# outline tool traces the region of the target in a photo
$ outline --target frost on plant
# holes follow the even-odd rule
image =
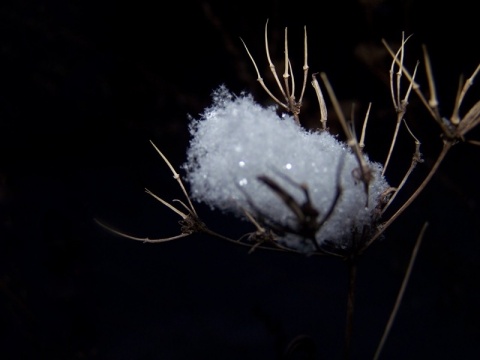
[[[126,234],[98,221],[100,225],[117,234],[131,239],[153,243],[175,240],[199,232],[249,247],[338,256],[345,259],[357,257],[382,236],[386,229],[408,208],[430,181],[450,149],[459,142],[480,143],[465,136],[480,123],[480,100],[462,116],[461,105],[476,76],[480,71],[480,64],[468,80],[461,83],[454,104],[454,111],[450,119],[440,115],[430,59],[424,47],[425,66],[430,96],[428,101],[415,79],[419,63],[411,74],[404,65],[405,38],[403,33],[401,45],[395,53],[385,41],[385,46],[392,58],[390,70],[390,90],[396,116],[396,123],[387,157],[383,165],[370,161],[363,151],[365,134],[370,106],[365,117],[360,138],[357,140],[353,118],[347,121],[325,73],[319,73],[345,136],[345,142],[340,141],[327,130],[327,107],[316,73],[312,74],[312,85],[319,103],[321,131],[308,131],[300,126],[300,114],[309,72],[306,27],[304,31],[304,58],[302,83],[297,93],[289,55],[287,31],[285,27],[283,76],[278,75],[270,55],[266,24],[265,29],[265,49],[268,63],[279,97],[265,84],[254,59],[243,40],[243,44],[257,74],[257,80],[277,106],[265,108],[255,103],[250,94],[233,95],[223,85],[213,92],[213,104],[197,119],[191,119],[190,130],[192,137],[183,169],[190,188],[187,193],[180,176],[160,150],[154,146],[176,179],[186,199],[169,202],[147,190],[150,195],[181,217],[180,234],[158,239],[153,239]],[[416,94],[441,128],[443,147],[424,179],[408,195],[405,201],[398,204],[397,195],[403,191],[413,171],[422,160],[421,142],[410,130],[407,124],[406,112],[411,92]],[[256,229],[236,239],[217,233],[200,219],[190,198],[216,209],[248,219]],[[398,133],[403,129],[409,133],[413,141],[411,162],[400,182],[390,187],[384,176],[395,148]],[[286,112],[279,117],[279,111]]]
[[[249,94],[233,95],[223,85],[213,92],[213,104],[197,119],[191,119],[190,130],[192,137],[183,169],[190,188],[187,193],[181,177],[160,150],[152,144],[172,173],[187,201],[176,199],[169,202],[147,190],[149,194],[180,217],[180,234],[158,239],[153,239],[129,235],[96,221],[102,226],[116,234],[130,239],[153,243],[175,240],[196,233],[203,233],[254,249],[258,248],[323,255],[332,255],[347,260],[349,275],[345,340],[345,359],[349,358],[352,337],[356,259],[371,245],[384,234],[385,230],[403,213],[425,188],[452,147],[460,141],[480,145],[479,141],[467,138],[468,133],[480,123],[480,100],[464,113],[460,107],[480,68],[480,64],[467,81],[461,83],[454,103],[452,116],[448,119],[440,114],[430,60],[424,47],[424,60],[430,97],[426,97],[415,80],[418,62],[411,75],[404,65],[404,51],[407,40],[402,33],[401,47],[395,53],[385,41],[385,46],[392,58],[390,70],[390,90],[396,116],[396,124],[384,165],[370,161],[363,151],[365,134],[370,106],[365,117],[360,138],[357,140],[353,118],[347,121],[325,73],[320,75],[346,139],[344,143],[327,131],[327,107],[316,74],[312,74],[312,84],[319,103],[321,130],[309,131],[300,126],[300,112],[308,76],[306,28],[304,34],[304,58],[302,87],[297,98],[291,63],[288,53],[287,29],[285,29],[284,72],[281,80],[270,57],[266,25],[265,28],[265,47],[268,63],[277,87],[278,98],[264,82],[253,57],[244,43],[245,48],[257,73],[257,80],[277,106],[265,108],[257,104]],[[405,185],[416,166],[423,161],[420,150],[421,142],[412,132],[407,124],[406,112],[411,92],[416,94],[441,129],[443,146],[423,180],[406,194],[406,200],[399,204],[397,195],[406,189]],[[256,229],[236,239],[216,232],[201,220],[190,199],[207,204],[212,208],[247,219]],[[384,176],[396,147],[397,134],[405,129],[413,139],[411,161],[400,182],[390,187]],[[374,358],[378,359],[402,298],[407,281],[426,226],[424,226],[417,240],[403,284]],[[287,112],[279,116],[279,110]]]
[[[359,163],[348,145],[338,140],[327,131],[315,132],[306,130],[297,124],[292,116],[285,114],[278,116],[275,107],[265,108],[257,104],[249,94],[243,94],[237,97],[222,86],[213,93],[213,105],[205,110],[200,119],[192,120],[190,130],[193,137],[187,153],[187,161],[184,167],[190,187],[190,195],[196,200],[215,208],[244,218],[246,211],[277,232],[284,230],[279,242],[285,246],[301,252],[311,252],[326,245],[336,251],[346,251],[367,232],[376,230],[371,227],[376,222],[377,208],[382,194],[389,186],[382,175],[382,166],[365,158],[372,174],[367,195],[363,183],[358,179]],[[300,234],[298,214],[285,202],[285,194],[291,195],[296,204],[303,204],[310,200],[319,223],[325,220],[314,234],[315,239],[304,239]],[[284,195],[280,196],[275,190],[276,184]]]

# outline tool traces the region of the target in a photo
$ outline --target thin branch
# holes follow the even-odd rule
[[[265,35],[264,33],[265,41],[265,46],[266,54],[270,69],[282,94],[284,98],[287,98],[287,95],[286,95],[282,86],[279,78],[275,69],[275,66],[271,60],[269,49],[268,38],[268,20],[269,22],[268,18],[265,25]]]
[[[480,141],[474,140],[467,140],[466,142],[472,145],[476,146],[480,146]]]
[[[240,38],[254,66],[257,73],[257,80],[270,97],[279,105],[288,111],[289,110],[288,106],[280,101],[267,87],[264,82],[262,77],[261,76],[255,61],[253,57],[247,47],[244,41]],[[273,66],[273,68],[272,72],[274,73],[277,80],[278,82],[278,77],[274,69],[274,65],[270,62],[269,52],[268,51],[268,46],[267,48],[267,56],[271,65],[270,64],[271,70]],[[279,83],[279,87],[284,95],[283,89]]]
[[[460,121],[459,110],[468,90],[473,84],[475,78],[480,71],[480,64],[479,64],[471,76],[465,83],[461,91],[458,95],[455,102],[455,106],[451,117],[451,123],[455,125],[458,125]]]
[[[171,241],[191,235],[190,233],[183,233],[179,235],[167,238],[151,239],[147,237],[144,238],[130,235],[123,232],[117,230],[111,227],[96,219],[94,219],[95,222],[102,227],[107,230],[119,236],[130,239],[143,242],[146,243],[159,243]]]
[[[309,68],[308,63],[308,53],[307,34],[306,25],[304,28],[304,67],[303,65],[304,77],[303,81],[302,90],[298,101],[300,105],[301,104],[303,100],[305,90],[308,77],[308,72]]]
[[[372,103],[370,102],[363,122],[361,135],[359,143],[360,149],[361,147],[362,151],[365,145],[364,141],[365,141],[366,132],[367,124],[369,117],[371,109]]]
[[[160,155],[164,161],[168,166],[173,174],[174,179],[177,181],[188,202],[189,203],[191,212],[196,216],[197,216],[196,210],[195,209],[187,192],[184,186],[180,176],[175,170],[169,161],[164,155],[156,146],[150,139],[150,142],[155,149]]]
[[[145,192],[150,195],[176,213],[184,219],[186,219],[188,215],[183,213],[172,205],[156,195],[149,190],[145,188]],[[190,211],[192,210],[188,209],[190,213]]]
[[[384,164],[382,172],[382,176],[384,176],[388,167],[391,157],[393,153],[393,150],[395,146],[400,126],[401,125],[404,113],[398,113],[397,115],[397,119],[395,128],[391,143],[390,144],[389,152],[388,152],[386,160]]]
[[[413,81],[412,77],[406,68],[404,68],[403,74],[405,75],[410,82],[412,82],[413,88],[419,98],[435,120],[437,120],[436,116],[422,92],[421,92],[419,84]],[[394,59],[398,66],[399,64],[399,60],[397,59],[395,54],[390,47],[387,42],[383,39],[382,38],[382,42],[385,47],[391,56]],[[406,42],[411,36],[411,35],[405,40]],[[394,103],[395,105],[395,100]]]
[[[362,154],[360,147],[357,140],[354,136],[351,129],[348,125],[342,110],[331,85],[326,74],[322,72],[320,75],[324,83],[338,118],[347,138],[347,144],[349,145],[357,159],[359,166],[360,170],[361,180],[364,184],[367,202],[368,206],[368,189],[371,178],[370,170],[368,165]]]
[[[312,81],[311,83],[314,89],[319,103],[320,113],[320,121],[322,126],[322,130],[326,130],[327,128],[327,109],[325,100],[316,76],[317,76],[317,73],[313,73],[315,74],[312,74]]]
[[[434,80],[433,72],[429,56],[425,44],[422,47],[424,54],[424,59],[430,94],[430,98],[428,102],[429,105],[432,109],[435,115],[435,119],[440,123],[444,123],[441,120],[441,116],[439,112],[438,105],[439,105],[436,93],[436,88]]]
[[[391,224],[405,211],[424,189],[438,169],[445,157],[448,152],[454,144],[453,142],[449,141],[444,141],[442,149],[433,166],[430,171],[426,177],[420,185],[415,191],[395,213],[385,222],[380,226],[378,230],[364,245],[360,250],[359,253],[361,253],[371,245],[374,241],[378,239]]]
[[[415,143],[415,149],[410,166],[403,178],[400,184],[396,189],[394,193],[385,206],[382,211],[382,216],[388,208],[389,207],[405,184],[418,163],[423,162],[422,157],[420,150],[421,143],[414,135],[408,126],[405,120],[404,121],[405,126],[410,134],[413,138]]]
[[[285,94],[286,92],[287,101],[290,101],[289,100],[292,95],[290,92],[289,87],[289,82],[288,80],[290,76],[289,73],[289,66],[288,45],[288,30],[289,29],[285,28],[284,43],[284,50],[285,58],[284,60],[285,64],[285,68],[283,76],[285,88],[286,89]]]
[[[395,90],[394,86],[395,82],[393,77],[395,65],[396,60],[397,62],[397,57],[401,49],[401,47],[395,54],[391,53],[393,59],[389,72],[389,76],[390,82],[389,80],[390,88],[390,93],[392,98],[392,102],[395,109],[395,110],[398,108],[397,101],[395,97]],[[384,44],[387,48],[390,52],[391,51],[385,41]],[[402,46],[403,48],[403,44],[402,42]]]
[[[397,97],[397,105],[400,106],[400,96],[401,82],[402,72],[404,65],[403,66],[404,60],[404,53],[405,53],[404,49],[405,47],[404,32],[402,32],[402,45],[400,48],[400,64],[398,68],[397,74],[397,89],[396,93]]]
[[[402,102],[403,107],[407,108],[406,107],[408,104],[408,100],[410,96],[411,92],[413,88],[414,82],[413,82],[416,76],[419,64],[418,60],[414,69],[414,72],[412,76],[412,81],[410,81],[410,83],[404,98]]]
[[[472,129],[477,126],[480,121],[480,100],[471,108],[465,116],[460,122],[456,130],[456,137],[462,139]]]
[[[401,79],[397,77],[397,92],[398,102],[396,105],[397,117],[397,121],[390,147],[382,172],[382,177],[386,171],[390,161],[397,139],[400,126],[403,119],[407,110],[408,100],[412,90],[413,86],[419,63],[417,61],[414,71],[413,75],[411,78],[409,86],[403,100],[400,99],[400,86],[399,86]],[[393,83],[392,86],[393,89]]]
[[[288,62],[289,68],[289,69],[291,76],[291,96],[289,100],[293,103],[290,106],[294,105],[295,83],[294,74],[290,60],[290,58]]]
[[[428,223],[425,223],[422,228],[420,233],[417,239],[403,280],[392,311],[380,342],[378,346],[374,356],[374,360],[378,360],[381,352],[387,339],[394,321],[398,312],[399,307],[402,301],[413,267],[415,261],[422,241],[426,230],[428,226]]]

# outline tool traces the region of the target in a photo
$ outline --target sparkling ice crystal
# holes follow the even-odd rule
[[[187,154],[187,160],[183,167],[191,188],[190,194],[194,200],[208,204],[213,208],[232,213],[240,217],[245,217],[243,208],[254,215],[259,213],[277,224],[294,228],[297,220],[284,201],[267,186],[258,180],[258,176],[265,175],[275,181],[300,204],[305,202],[304,193],[291,182],[307,184],[313,205],[320,214],[319,219],[328,211],[334,201],[338,182],[341,187],[340,197],[330,218],[319,230],[316,235],[317,244],[327,241],[340,249],[348,248],[354,233],[361,233],[363,228],[372,224],[372,218],[382,192],[388,188],[388,184],[381,174],[382,166],[365,158],[371,169],[373,178],[369,185],[368,208],[364,184],[353,176],[358,172],[359,163],[347,145],[326,131],[318,132],[308,131],[296,124],[291,116],[285,115],[278,117],[275,107],[265,108],[255,103],[251,95],[243,94],[237,97],[222,86],[213,93],[213,105],[205,110],[200,119],[193,119],[190,126],[192,138]],[[288,235],[280,240],[284,245],[305,253],[314,250],[313,244],[295,235]]]

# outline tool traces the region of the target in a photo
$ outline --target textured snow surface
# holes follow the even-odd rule
[[[190,128],[192,138],[187,154],[187,161],[183,166],[193,199],[207,204],[214,208],[233,213],[240,217],[245,217],[242,207],[253,214],[261,214],[275,223],[295,229],[299,225],[296,217],[283,200],[264,183],[258,180],[258,176],[265,175],[277,183],[301,205],[306,200],[302,191],[293,184],[307,183],[313,205],[320,212],[319,221],[334,202],[337,186],[341,185],[341,194],[332,215],[316,234],[318,245],[327,240],[341,250],[349,247],[354,232],[361,232],[364,226],[372,223],[372,212],[378,203],[380,195],[389,185],[381,175],[382,165],[368,161],[374,177],[369,186],[368,208],[363,183],[352,175],[358,172],[358,163],[348,146],[327,132],[309,132],[297,125],[290,115],[278,116],[275,108],[265,108],[255,103],[250,95],[243,94],[237,97],[222,86],[213,93],[213,105],[205,110],[200,119],[193,119]],[[312,242],[289,234],[281,240],[283,244],[300,251],[308,252],[314,250]]]

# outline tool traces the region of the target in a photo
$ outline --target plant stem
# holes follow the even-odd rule
[[[394,305],[394,307],[391,313],[383,334],[374,356],[374,360],[378,360],[378,359],[390,332],[392,326],[398,312],[399,307],[402,301],[404,293],[410,277],[415,260],[416,259],[421,242],[423,239],[428,223],[425,223],[416,241],[407,269]]]
[[[378,239],[381,234],[398,218],[419,195],[421,193],[437,171],[440,165],[448,152],[455,143],[452,141],[444,141],[443,148],[435,162],[433,166],[426,177],[419,186],[414,192],[405,202],[386,222],[382,224],[381,229],[368,241],[364,245],[359,252],[360,254],[370,246],[374,241]]]

